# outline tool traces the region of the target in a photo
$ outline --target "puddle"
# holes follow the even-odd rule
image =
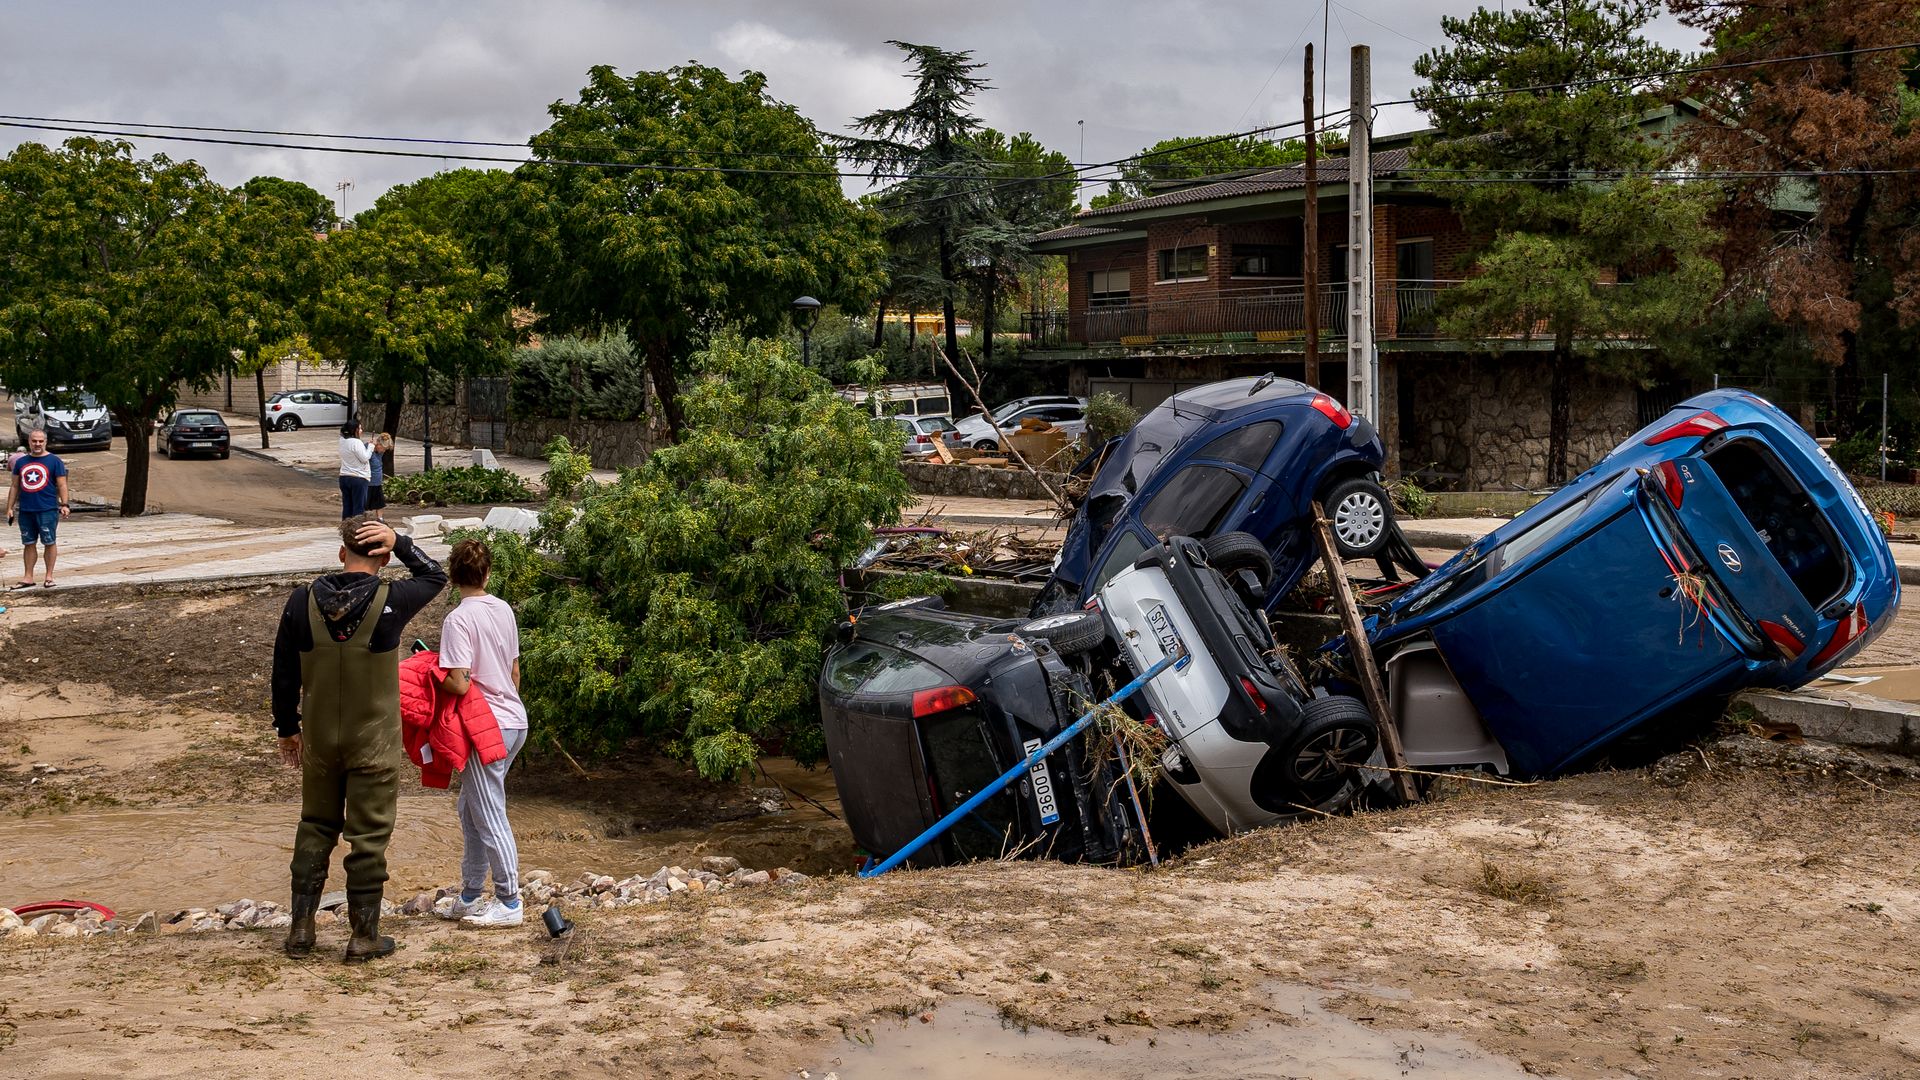
[[[1862,684],[1828,681],[1813,684],[1822,688],[1850,691],[1902,702],[1920,704],[1920,666],[1901,665],[1895,666],[1847,668],[1837,673],[1851,677],[1871,677],[1873,681]]]
[[[271,900],[285,894],[291,843],[300,813],[297,805],[274,803],[131,809],[0,819],[0,904],[57,898],[89,899],[128,912],[204,906],[242,897]],[[524,871],[544,867],[566,881],[589,869],[618,876],[652,872],[662,865],[691,863],[703,855],[732,855],[753,868],[784,866],[814,874],[847,869],[854,864],[854,844],[841,823],[795,799],[795,810],[723,823],[704,829],[668,830],[607,838],[591,816],[554,800],[510,798],[508,808]],[[456,883],[462,840],[454,798],[442,795],[402,796],[389,852],[389,896],[401,900],[417,891]],[[770,772],[790,787],[804,787],[818,800],[815,775],[769,763]],[[344,845],[337,847],[329,887],[342,888]]]
[[[1034,1028],[1026,1032],[1004,1025],[993,1005],[961,998],[939,1006],[930,1023],[875,1024],[872,1046],[853,1044],[809,1072],[817,1078],[835,1074],[841,1080],[912,1078],[919,1080],[1125,1080],[1167,1077],[1237,1077],[1246,1080],[1369,1080],[1405,1076],[1434,1080],[1503,1080],[1528,1076],[1518,1063],[1486,1053],[1461,1038],[1430,1033],[1373,1029],[1320,1008],[1318,992],[1290,987],[1276,992],[1274,1005],[1299,1020],[1294,1024],[1269,1024],[1225,1035],[1127,1029],[1111,1043]]]

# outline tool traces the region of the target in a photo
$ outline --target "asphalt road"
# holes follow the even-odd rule
[[[322,525],[338,520],[338,485],[290,468],[234,452],[226,461],[215,458],[169,459],[150,453],[147,512],[191,513],[229,520],[245,526]],[[97,494],[118,504],[124,481],[127,450],[124,439],[116,439],[110,450],[73,452],[61,455],[68,467],[71,494]],[[255,437],[250,432],[235,437]]]

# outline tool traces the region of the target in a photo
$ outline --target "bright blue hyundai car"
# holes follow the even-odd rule
[[[1409,747],[1432,746],[1431,762],[1465,764],[1487,758],[1515,775],[1550,775],[1596,757],[1611,741],[1688,703],[1720,699],[1746,687],[1796,687],[1836,667],[1884,629],[1895,616],[1901,588],[1889,546],[1851,484],[1817,444],[1782,411],[1747,391],[1721,390],[1693,397],[1632,437],[1566,487],[1456,555],[1367,623],[1376,661],[1388,675],[1390,707]],[[1327,646],[1336,656],[1345,652],[1343,639]]]
[[[1385,451],[1372,425],[1309,385],[1268,375],[1221,381],[1180,392],[1152,410],[1125,436],[1104,449],[1088,495],[1073,518],[1052,575],[1033,608],[1036,615],[1076,609],[1105,583],[1171,534],[1203,538],[1242,530],[1260,539],[1269,549],[1274,568],[1267,595],[1268,607],[1292,590],[1317,557],[1312,534],[1312,502],[1319,498],[1327,509],[1337,544],[1346,557],[1379,556],[1393,537],[1391,502],[1377,479]]]

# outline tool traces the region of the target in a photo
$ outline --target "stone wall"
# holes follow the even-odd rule
[[[1018,500],[1044,500],[1049,497],[1031,473],[1019,468],[995,468],[904,462],[901,466],[913,491],[921,495],[935,496]],[[1048,483],[1058,492],[1064,487],[1066,476],[1055,473],[1042,473]]]
[[[637,466],[658,446],[665,442],[665,432],[643,421],[572,421],[542,418],[510,420],[507,430],[507,453],[538,459],[543,458],[545,444],[556,435],[565,435],[576,449],[587,453],[597,468],[613,468]]]

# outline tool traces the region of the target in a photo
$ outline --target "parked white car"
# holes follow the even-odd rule
[[[267,399],[267,421],[275,430],[292,431],[305,426],[338,427],[348,421],[352,406],[347,398],[332,391],[313,389],[277,392]]]
[[[1062,395],[1026,397],[1004,403],[994,410],[993,419],[1003,433],[1019,428],[1023,420],[1034,419],[1049,423],[1062,430],[1071,438],[1077,439],[1085,432],[1087,399]],[[956,425],[960,443],[980,450],[999,450],[994,428],[985,415],[976,414],[960,420]]]

